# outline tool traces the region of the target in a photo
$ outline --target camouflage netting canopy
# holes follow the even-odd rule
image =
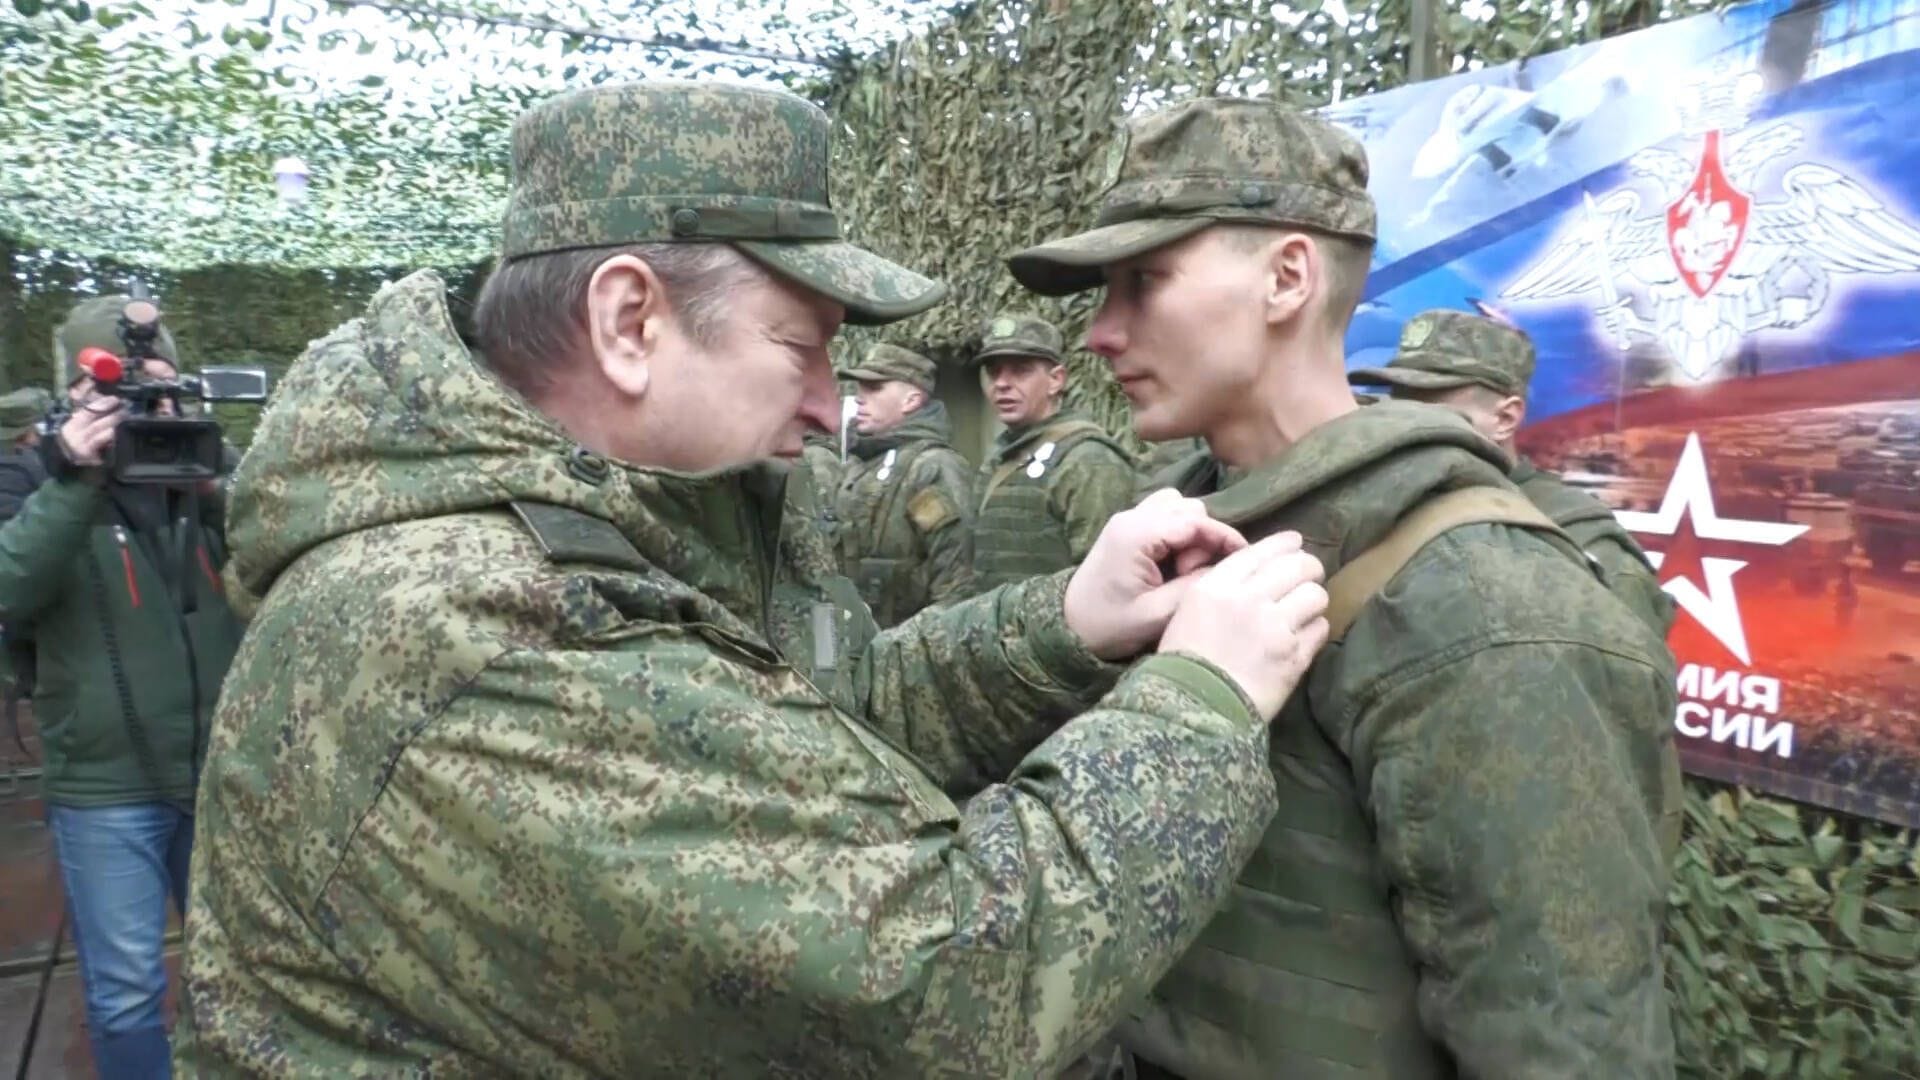
[[[950,13],[940,0],[722,0],[694,5],[656,0],[515,0],[508,6],[484,0],[0,0],[0,231],[25,248],[41,248],[163,271],[227,263],[309,268],[466,264],[488,255],[506,191],[508,125],[524,105],[565,88],[644,76],[722,77],[819,95],[835,73],[912,29]],[[304,202],[281,200],[275,177],[297,158],[308,175]]]

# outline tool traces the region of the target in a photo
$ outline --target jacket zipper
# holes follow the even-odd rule
[[[196,545],[196,553],[201,567],[211,586],[216,593],[224,594],[224,587],[219,575],[213,570],[205,545]]]
[[[119,550],[126,583],[132,607],[136,609],[142,605],[137,585],[134,567],[124,526],[114,525],[113,531]]]

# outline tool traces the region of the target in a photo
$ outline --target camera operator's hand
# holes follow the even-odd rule
[[[124,402],[118,398],[104,395],[95,395],[84,399],[76,405],[72,414],[56,435],[69,462],[78,467],[102,466],[119,424],[125,417]]]
[[[1325,572],[1319,560],[1301,550],[1300,535],[1283,531],[1233,554],[1202,572],[1180,601],[1160,640],[1159,652],[1181,652],[1210,661],[1238,684],[1264,717],[1271,720],[1294,689],[1330,633],[1324,615],[1329,597],[1319,583]]]

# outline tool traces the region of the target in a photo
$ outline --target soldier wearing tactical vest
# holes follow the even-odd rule
[[[1441,404],[1460,412],[1475,429],[1502,448],[1514,463],[1509,476],[1530,501],[1572,537],[1600,568],[1614,594],[1664,640],[1674,618],[1675,604],[1662,590],[1646,554],[1604,503],[1534,466],[1515,446],[1515,433],[1525,423],[1528,391],[1535,364],[1535,348],[1525,332],[1461,311],[1435,310],[1418,315],[1404,327],[1400,348],[1388,367],[1357,369],[1348,375],[1353,386],[1388,386],[1392,398]]]
[[[856,430],[834,499],[837,545],[844,573],[853,581],[881,627],[893,627],[928,606],[949,604],[972,595],[972,488],[969,464],[949,445],[950,427],[944,404],[932,397],[936,370],[932,360],[902,348],[880,343],[870,348],[861,366],[844,373],[858,383]]]
[[[1131,504],[1135,483],[1133,466],[1126,451],[1089,418],[1061,407],[1067,377],[1061,333],[1053,324],[1032,315],[1006,313],[988,320],[976,360],[982,367],[985,393],[1004,428],[981,471],[981,488],[974,532],[975,587],[981,591],[1078,564],[1110,517]]]
[[[1281,806],[1223,912],[1118,1032],[1145,1077],[1670,1077],[1675,1070],[1660,951],[1668,872],[1658,837],[1675,702],[1673,661],[1663,643],[1610,595],[1577,547],[1512,487],[1505,455],[1450,409],[1392,399],[1361,408],[1345,380],[1342,340],[1365,283],[1376,227],[1363,148],[1342,131],[1264,100],[1199,99],[1134,120],[1094,230],[1013,255],[1009,267],[1026,287],[1053,296],[1106,286],[1087,346],[1108,360],[1133,408],[1136,433],[1152,442],[1200,434],[1209,446],[1160,477],[1251,537],[1297,529],[1328,572],[1330,643],[1273,726],[1270,754]]]

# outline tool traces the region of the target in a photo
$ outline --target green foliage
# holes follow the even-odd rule
[[[238,263],[315,268],[465,264],[489,255],[507,192],[507,128],[528,103],[569,88],[643,76],[714,76],[816,92],[830,74],[900,30],[946,13],[935,0],[824,0],[792,15],[765,0],[713,0],[695,6],[659,0],[524,0],[509,7],[483,0],[0,0],[0,232],[36,246],[163,270]],[[312,174],[306,202],[284,207],[275,192],[272,165],[285,155],[303,158]]]
[[[408,269],[309,270],[223,265],[178,272],[138,271],[163,304],[164,318],[182,350],[183,367],[189,371],[216,365],[263,366],[277,380],[308,343],[358,315],[379,286],[403,275]],[[18,251],[0,234],[0,390],[29,385],[57,388],[66,376],[55,370],[51,336],[77,301],[102,293],[123,290],[136,271],[123,265]],[[485,274],[483,263],[441,268],[453,295],[455,320],[461,321]],[[229,437],[242,447],[247,446],[260,411],[253,406],[218,406],[215,413]]]
[[[1920,1029],[1912,1020],[1920,995],[1920,836],[1863,819],[1849,819],[1701,781],[1689,780],[1686,841],[1676,863],[1668,935],[1668,981],[1683,1075],[1707,1078],[1739,1076],[1814,1080],[1858,1076],[1910,1076],[1920,1071]]]

